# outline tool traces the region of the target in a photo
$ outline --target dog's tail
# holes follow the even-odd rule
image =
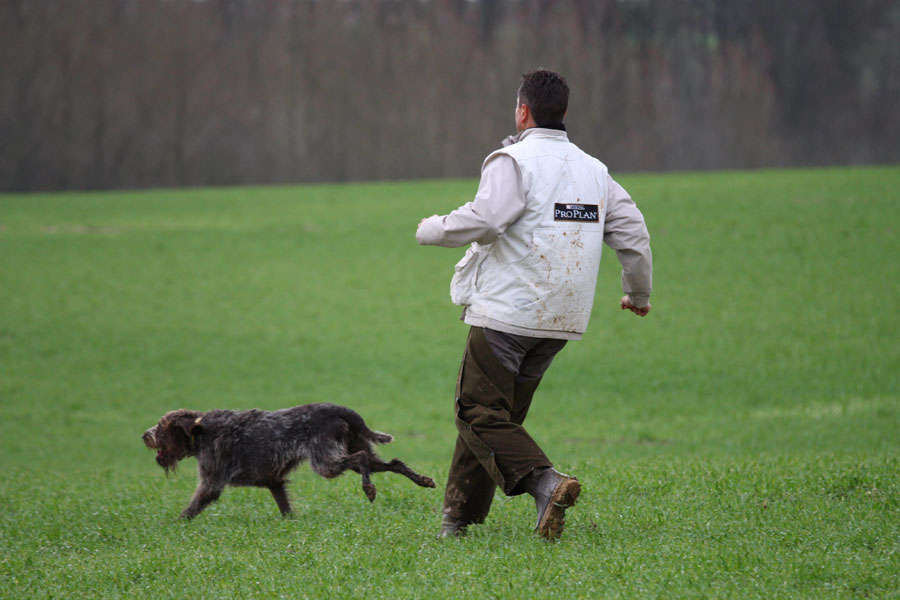
[[[374,443],[381,444],[386,444],[391,442],[395,439],[392,435],[380,432],[369,430],[366,435],[367,435],[368,439]]]
[[[337,407],[341,412],[341,416],[359,436],[374,444],[386,444],[393,441],[394,437],[386,433],[371,430],[360,415],[351,409],[344,407]]]

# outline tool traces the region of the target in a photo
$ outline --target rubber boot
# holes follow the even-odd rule
[[[580,493],[580,484],[576,478],[560,473],[551,467],[535,470],[521,482],[522,489],[534,497],[536,505],[537,519],[535,530],[540,536],[546,539],[559,539],[565,523],[565,509],[574,506]]]

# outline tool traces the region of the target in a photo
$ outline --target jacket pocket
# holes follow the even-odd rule
[[[472,297],[474,293],[477,280],[477,273],[479,265],[483,261],[486,254],[471,246],[462,259],[456,264],[454,274],[451,280],[450,289],[451,301],[455,304],[463,306],[471,304]]]

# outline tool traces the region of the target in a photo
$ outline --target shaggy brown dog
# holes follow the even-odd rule
[[[361,474],[363,491],[371,502],[375,499],[376,488],[370,481],[370,473],[388,471],[403,474],[419,486],[435,488],[434,481],[413,471],[397,458],[386,463],[375,454],[373,444],[384,444],[393,440],[393,436],[370,430],[360,415],[348,408],[331,404],[310,404],[271,412],[258,410],[237,411],[219,410],[204,412],[180,410],[170,412],[142,435],[146,447],[158,450],[156,460],[167,472],[174,469],[179,461],[192,455],[198,460],[199,482],[190,504],[181,515],[191,519],[217,499],[226,485],[266,487],[270,490],[282,514],[291,513],[291,506],[286,492],[287,476],[301,461],[309,460],[312,469],[323,477],[334,478],[349,469]]]

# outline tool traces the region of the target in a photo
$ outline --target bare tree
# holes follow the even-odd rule
[[[348,0],[341,2],[281,0],[0,0],[0,190],[163,186],[473,176],[483,158],[511,128],[512,97],[521,72],[540,65],[562,71],[570,81],[574,95],[567,121],[572,137],[586,149],[611,161],[616,170],[657,170],[900,161],[900,79],[900,5],[894,0],[793,0],[787,4],[738,0]]]

